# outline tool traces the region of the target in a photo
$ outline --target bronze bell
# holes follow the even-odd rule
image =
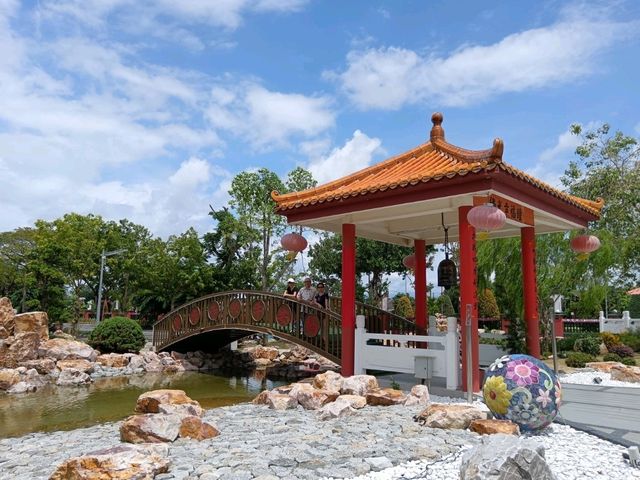
[[[457,285],[458,282],[457,277],[457,269],[456,265],[454,261],[448,258],[446,254],[446,258],[439,263],[438,268],[438,286],[443,287],[446,289]]]

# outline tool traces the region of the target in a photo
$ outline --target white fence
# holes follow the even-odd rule
[[[604,317],[604,312],[600,311],[599,318],[599,331],[603,332],[620,333],[638,328],[640,328],[640,319],[634,319],[630,318],[629,311],[624,311],[621,319],[608,319]]]
[[[429,369],[433,376],[445,378],[447,389],[457,389],[459,382],[459,346],[457,330],[457,319],[453,317],[447,318],[447,331],[446,335],[437,336],[381,334],[369,334],[364,327],[365,320],[364,316],[356,316],[354,364],[355,375],[365,373],[366,369],[371,369],[394,372],[416,374],[416,357],[420,360],[425,359],[429,364]],[[368,345],[370,340],[381,341],[384,345]],[[422,343],[428,343],[430,348],[416,348]]]

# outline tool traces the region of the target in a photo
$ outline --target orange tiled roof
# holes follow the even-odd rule
[[[525,181],[550,194],[598,217],[604,204],[603,200],[592,201],[567,194],[502,161],[503,141],[495,138],[492,149],[477,151],[467,150],[450,144],[445,141],[441,113],[435,113],[432,117],[433,124],[430,141],[411,150],[344,177],[308,190],[284,194],[272,192],[272,197],[277,205],[277,210],[281,212],[301,207],[394,189],[423,183],[499,169]]]
[[[629,295],[640,295],[640,288],[636,288],[626,292]]]

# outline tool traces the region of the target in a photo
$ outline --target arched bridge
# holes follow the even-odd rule
[[[214,351],[229,343],[252,333],[267,333],[307,348],[340,365],[342,339],[341,298],[330,299],[330,308],[326,310],[273,293],[253,291],[229,291],[208,295],[192,301],[170,312],[153,325],[153,344],[157,351],[172,350],[185,352],[197,350]],[[401,334],[425,334],[418,332],[414,323],[404,318],[372,306],[356,302],[356,315],[365,315],[365,326],[370,333],[390,332]]]

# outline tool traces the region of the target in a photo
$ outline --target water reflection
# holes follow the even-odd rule
[[[68,430],[100,423],[119,420],[133,413],[137,397],[143,392],[154,389],[168,388],[185,390],[190,397],[198,401],[205,409],[248,401],[264,389],[271,389],[284,383],[267,379],[264,375],[220,376],[200,373],[186,372],[177,374],[148,374],[137,376],[98,379],[88,387],[65,387],[47,386],[35,393],[22,395],[0,394],[0,437],[18,436],[37,431]]]

